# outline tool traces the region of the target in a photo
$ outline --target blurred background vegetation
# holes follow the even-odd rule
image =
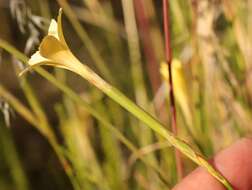
[[[168,86],[166,68],[164,63],[164,38],[162,26],[162,0],[12,0],[0,0],[0,122],[0,187],[5,190],[52,189],[77,189],[171,189],[178,181],[173,148],[169,144],[99,91],[72,73],[57,69],[45,68],[49,73],[43,70],[40,75],[35,72],[18,79],[18,73],[25,68],[28,59],[36,50],[43,36],[45,36],[51,19],[57,17],[59,7],[63,8],[63,29],[68,44],[76,56],[106,80],[118,88],[141,107],[161,121],[170,130],[170,120]],[[197,151],[210,158],[218,151],[241,137],[251,135],[252,125],[252,0],[170,0],[171,39],[172,43],[174,88],[177,108],[178,136],[190,144]],[[197,166],[182,155],[185,175]]]

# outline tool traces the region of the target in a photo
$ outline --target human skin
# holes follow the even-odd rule
[[[243,138],[234,144],[220,152],[210,161],[214,166],[232,185],[235,190],[252,190],[252,139],[247,138]],[[203,168],[199,167],[187,176],[178,184],[172,190],[225,190],[225,187],[208,173]]]

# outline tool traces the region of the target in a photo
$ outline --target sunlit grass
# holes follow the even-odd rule
[[[171,116],[169,112],[168,76],[164,56],[163,38],[161,23],[161,7],[158,3],[150,0],[139,1],[135,0],[118,1],[117,5],[110,1],[84,0],[78,5],[73,5],[64,0],[57,0],[58,5],[63,8],[66,19],[62,29],[61,15],[57,22],[51,22],[49,33],[41,42],[38,52],[31,59],[15,48],[21,45],[12,45],[4,39],[0,39],[0,47],[22,62],[31,66],[25,71],[33,70],[59,89],[62,94],[50,111],[56,112],[58,122],[51,123],[51,118],[35,91],[31,80],[38,75],[27,73],[18,79],[24,99],[14,93],[10,93],[11,89],[7,86],[0,84],[0,98],[5,101],[25,120],[32,126],[49,142],[74,189],[171,189],[178,181],[174,153],[171,144],[183,153],[184,170],[186,174],[198,165],[205,167],[208,171],[230,189],[228,182],[205,161],[218,151],[251,131],[251,106],[252,101],[251,78],[250,46],[251,38],[249,24],[250,8],[246,8],[246,3],[224,0],[216,4],[205,1],[194,4],[189,1],[170,1],[172,34],[172,49],[174,58],[172,68],[177,112],[178,136],[171,134]],[[19,156],[12,147],[13,156],[6,165],[18,168],[12,175],[12,183],[0,175],[0,184],[8,190],[18,186],[22,189],[31,189],[21,162],[17,161]],[[73,90],[76,84],[70,84],[68,80],[74,74],[57,69],[54,75],[39,66],[48,65],[70,70],[87,80],[91,85],[83,82],[83,93],[78,93]],[[44,18],[48,18],[56,12],[51,10],[50,1],[37,4],[31,1],[32,7],[37,6]],[[160,65],[160,73],[150,70],[153,56]],[[153,87],[153,80],[157,74],[164,78],[159,88]],[[10,146],[12,136],[7,135],[5,140]],[[74,49],[76,41],[82,46],[79,50]],[[141,29],[147,29],[147,36]],[[21,71],[15,67],[15,74]],[[151,48],[151,57],[147,54]],[[190,162],[187,156],[196,163]],[[39,89],[42,94],[45,89]],[[69,30],[65,25],[74,29]],[[63,29],[66,36],[64,40]]]

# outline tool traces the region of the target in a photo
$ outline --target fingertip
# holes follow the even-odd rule
[[[235,188],[236,189],[248,189],[252,187],[252,139],[248,138],[243,138],[228,148],[220,152],[214,159],[214,165],[231,183]]]
[[[247,190],[252,188],[252,138],[243,138],[231,146],[217,154],[212,161],[214,166],[220,173],[226,177],[229,182],[233,185],[234,189],[241,189]],[[195,190],[202,189],[206,190],[210,189],[219,190],[225,190],[224,186],[221,184],[213,177],[202,168],[200,167],[195,170],[189,175],[182,180],[182,182],[175,186],[173,190]]]

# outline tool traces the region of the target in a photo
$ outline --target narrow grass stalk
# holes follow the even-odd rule
[[[54,133],[50,126],[48,122],[47,117],[38,100],[32,88],[28,82],[26,78],[23,78],[21,82],[21,84],[23,91],[30,106],[35,115],[39,122],[37,125],[43,135],[47,137],[48,139],[53,138],[55,138],[53,133]]]
[[[125,26],[127,35],[128,47],[129,52],[130,56],[131,68],[131,74],[132,76],[135,95],[136,103],[141,107],[145,109],[149,108],[148,107],[148,101],[145,84],[144,78],[144,74],[141,63],[141,56],[140,47],[137,28],[135,17],[135,13],[134,9],[133,0],[122,0],[123,11],[124,15]],[[145,136],[144,138],[145,140],[149,137]]]
[[[142,38],[144,52],[147,59],[148,64],[147,65],[148,72],[150,79],[152,90],[154,96],[156,94],[161,84],[161,81],[159,73],[159,66],[156,57],[155,52],[153,48],[153,44],[151,38],[150,28],[149,21],[147,17],[145,8],[143,0],[134,0],[134,3],[136,11],[136,17],[138,21],[139,26],[139,30]]]
[[[102,145],[104,152],[105,162],[106,162],[103,167],[105,172],[104,176],[110,176],[107,179],[111,189],[116,189],[127,190],[128,188],[127,184],[125,184],[124,179],[125,178],[124,173],[125,167],[125,163],[123,160],[123,155],[121,150],[117,139],[116,139],[114,134],[109,131],[104,127],[100,126],[104,124],[100,123],[99,122],[99,130],[101,137]],[[109,121],[110,121],[109,115],[103,102],[99,101],[96,105],[94,105],[97,110]]]
[[[19,156],[16,149],[15,143],[12,136],[11,131],[4,123],[2,115],[0,113],[0,138],[1,158],[1,164],[3,164],[2,162],[2,158],[4,158],[4,162],[6,162],[8,166],[8,169],[11,175],[13,181],[16,187],[20,190],[28,190],[29,188],[29,184],[27,180],[27,177],[21,162],[20,161]],[[2,185],[2,183],[0,188],[5,189]],[[10,188],[5,188],[8,189]]]
[[[52,147],[59,159],[70,180],[73,185],[75,190],[79,190],[78,185],[75,180],[74,177],[71,167],[69,167],[67,162],[62,153],[61,148],[57,142],[57,141],[53,133],[48,133],[48,131],[45,131],[44,127],[41,128],[41,125],[43,125],[37,117],[17,99],[2,86],[0,84],[0,97],[3,97],[17,112],[33,126],[39,131],[47,138],[50,143]]]
[[[129,162],[131,166],[135,161],[143,156],[147,155],[158,150],[166,148],[171,146],[171,144],[169,142],[165,141],[163,142],[159,142],[148,145],[145,146],[139,149],[136,153],[131,155],[128,162]]]
[[[40,1],[36,2],[39,3],[40,10],[42,17],[49,19],[51,18],[51,16],[49,4],[49,0],[45,0],[44,1]]]
[[[169,25],[169,5],[168,0],[163,0],[163,22],[165,37],[165,51],[166,63],[168,64],[169,80],[169,87],[170,105],[171,115],[172,117],[171,122],[172,126],[172,130],[175,135],[177,134],[177,129],[176,114],[176,110],[175,101],[173,84],[172,75],[172,65],[171,67],[172,61],[172,54],[171,45]],[[178,178],[179,180],[182,179],[183,175],[183,165],[181,156],[179,151],[177,149],[175,150],[176,164],[178,174]]]
[[[125,37],[125,32],[121,24],[116,21],[113,17],[108,17],[106,13],[106,15],[102,14],[98,14],[97,12],[90,11],[89,9],[75,6],[72,6],[73,11],[76,13],[77,18],[81,21],[97,27],[111,34],[120,36],[121,37]],[[109,16],[111,16],[110,14]]]
[[[123,13],[124,17],[124,21],[126,30],[128,46],[128,49],[130,57],[130,66],[131,74],[133,82],[134,91],[136,103],[138,105],[142,108],[146,110],[150,110],[150,105],[148,105],[148,100],[145,82],[144,77],[144,73],[142,65],[142,57],[140,47],[138,31],[136,20],[134,5],[133,0],[122,0]],[[140,126],[139,130],[134,131],[135,136],[137,136],[138,141],[141,146],[145,146],[153,143],[153,135],[151,129],[145,127],[145,125],[137,120],[131,120],[133,126]],[[154,154],[149,154],[146,158],[155,165],[158,165],[158,162]],[[147,168],[142,171],[149,174],[150,176],[152,171]]]
[[[37,119],[35,115],[26,107],[10,93],[0,84],[0,97],[4,98],[10,105],[14,107],[17,112],[30,123],[34,126],[36,126],[37,123]]]
[[[72,100],[65,98],[64,101],[64,108],[59,104],[56,108],[60,122],[60,130],[63,136],[66,149],[66,157],[68,158],[75,173],[75,177],[80,185],[80,189],[92,189],[96,188],[100,189],[109,190],[108,183],[107,185],[107,180],[102,172],[100,163],[98,162],[96,154],[90,141],[90,137],[88,136],[88,132],[86,126],[87,122],[87,118],[82,116],[80,117],[77,113],[75,108],[76,106]]]

